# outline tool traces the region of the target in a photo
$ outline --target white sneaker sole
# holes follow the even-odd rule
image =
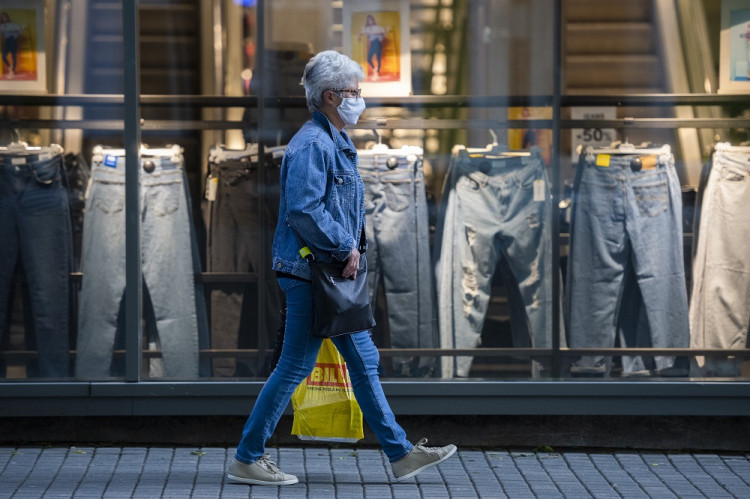
[[[406,480],[429,468],[437,465],[441,463],[456,453],[457,447],[454,447],[449,453],[439,460],[425,465],[407,474],[400,477],[396,477],[396,481],[399,482]]]
[[[228,478],[235,481],[247,484],[256,485],[276,486],[297,484],[299,481],[297,477],[290,479],[282,481],[266,481],[248,478],[241,477],[231,474],[227,474]]]

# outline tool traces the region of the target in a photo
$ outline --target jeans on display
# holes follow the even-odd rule
[[[689,343],[688,310],[683,255],[681,191],[671,154],[665,147],[660,154],[581,154],[576,180],[571,228],[566,291],[566,315],[572,348],[613,348],[619,333],[622,347],[687,348]],[[651,367],[658,373],[673,366],[675,358],[671,356],[656,356],[652,359],[623,358],[623,371],[625,375],[639,374]],[[572,368],[574,373],[610,375],[611,356],[583,356]]]
[[[725,144],[719,144],[713,155],[712,165],[701,206],[700,230],[693,270],[693,285],[690,307],[691,347],[699,349],[746,349],[750,324],[750,219],[747,208],[750,198],[750,148],[734,148]],[[691,376],[739,376],[744,358],[738,357],[714,356],[699,357],[694,358],[691,367]]]
[[[438,236],[439,253],[436,258],[438,293],[438,308],[441,346],[449,348],[474,348],[479,346],[491,292],[491,281],[499,261],[504,258],[518,288],[518,294],[508,293],[514,313],[523,313],[529,335],[519,347],[552,348],[552,279],[560,275],[551,260],[551,206],[549,183],[539,148],[533,147],[530,156],[520,157],[479,155],[473,158],[464,148],[454,155],[446,180],[442,202],[441,225]],[[454,359],[442,357],[442,377],[468,377],[473,357],[459,356]]]
[[[25,272],[29,294],[33,330],[38,356],[38,376],[43,377],[69,377],[69,316],[70,276],[73,258],[72,235],[69,201],[63,182],[62,156],[58,153],[37,153],[0,153],[0,232],[2,239],[0,246],[0,339],[9,334],[5,329],[9,322],[13,275],[19,258]]]
[[[366,231],[368,246],[368,279],[372,309],[376,309],[378,286],[382,280],[388,314],[389,346],[395,348],[437,348],[439,344],[434,304],[434,287],[429,242],[429,231],[422,158],[411,152],[390,149],[388,153],[374,153],[370,151],[360,151],[358,169],[365,185]],[[394,376],[430,376],[435,369],[435,357],[393,357]]]
[[[197,247],[192,227],[182,154],[160,154],[156,151],[142,153],[140,178],[141,252],[143,277],[153,308],[153,316],[163,359],[164,376],[191,379],[199,374],[199,326],[205,318],[205,311],[197,310],[202,289],[195,282]],[[78,349],[76,376],[80,378],[102,378],[110,376],[113,351],[125,289],[125,151],[96,148],[93,157],[92,182],[87,200],[84,224],[82,267],[83,275],[80,303]]]
[[[266,180],[260,179],[257,156],[220,160],[210,159],[219,152],[213,151],[209,156],[209,174],[203,207],[207,230],[207,272],[242,272],[257,271],[263,265],[259,231],[265,230],[267,234],[272,234],[278,218],[278,164],[265,164]],[[210,311],[211,349],[230,349],[273,346],[276,334],[276,323],[281,307],[281,298],[278,286],[271,274],[263,285],[265,294],[263,311],[268,319],[264,345],[260,345],[256,324],[257,313],[243,314],[243,309],[250,310],[256,309],[257,297],[254,293],[256,285],[232,284],[213,285],[210,289]],[[214,358],[212,362],[214,376],[257,376],[266,375],[240,361],[241,370],[237,370],[238,362],[234,357]],[[262,211],[259,211],[259,195],[263,198]]]
[[[295,389],[313,370],[322,339],[312,336],[312,288],[310,283],[298,279],[279,278],[279,284],[286,295],[287,309],[287,319],[282,353],[277,365],[266,382],[244,427],[241,440],[236,451],[236,459],[244,463],[251,463],[263,456],[266,441],[270,438]],[[378,375],[379,354],[368,331],[330,338],[345,360],[352,384],[352,388],[365,420],[375,434],[390,462],[400,459],[411,451],[412,445],[406,438],[404,430],[398,425],[383,392]]]

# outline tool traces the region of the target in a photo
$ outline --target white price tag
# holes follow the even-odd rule
[[[533,200],[539,202],[544,201],[546,197],[545,192],[545,180],[539,179],[534,181],[533,186]]]
[[[215,201],[217,193],[218,185],[218,177],[209,177],[207,181],[206,192],[205,196],[208,201]]]

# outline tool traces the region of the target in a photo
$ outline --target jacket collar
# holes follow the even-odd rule
[[[338,150],[347,150],[352,153],[356,152],[354,145],[347,133],[343,130],[340,132],[336,129],[322,112],[316,110],[313,114],[313,122],[325,130],[334,142]]]

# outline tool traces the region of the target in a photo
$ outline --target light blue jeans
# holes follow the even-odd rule
[[[571,348],[610,348],[615,346],[616,335],[620,332],[622,347],[686,348],[689,343],[687,296],[683,257],[681,192],[671,153],[642,159],[637,155],[623,154],[597,160],[595,155],[588,159],[582,155],[577,174],[571,230],[566,293],[567,299],[566,308]],[[584,356],[575,363],[581,369],[609,373],[612,356]],[[624,372],[635,372],[652,363],[632,358],[623,360]],[[654,356],[653,367],[657,371],[673,367],[674,356]],[[642,298],[633,295],[639,291]]]
[[[238,461],[249,464],[259,459],[264,453],[265,443],[271,436],[295,389],[313,371],[322,339],[314,337],[311,330],[312,318],[312,290],[310,282],[280,277],[279,284],[286,295],[287,311],[285,335],[282,351],[278,364],[266,382],[244,427],[242,437],[235,456]],[[360,406],[365,420],[374,432],[391,463],[411,452],[412,446],[406,438],[405,432],[397,423],[383,392],[378,375],[379,354],[367,330],[359,333],[334,337],[332,341],[346,362],[356,400]]]
[[[551,260],[551,205],[548,180],[539,148],[533,148],[530,157],[471,157],[463,150],[453,160],[444,189],[439,249],[437,256],[438,307],[441,346],[452,348],[476,348],[479,344],[490,297],[492,277],[501,258],[507,263],[506,268],[517,288],[510,293],[509,302],[513,305],[514,345],[519,347],[550,348],[552,344],[552,278],[558,278],[559,272]],[[442,377],[468,376],[473,357],[460,356],[453,359],[444,356],[442,363]],[[517,325],[524,326],[525,337],[520,336]]]
[[[694,264],[692,296],[690,306],[691,348],[741,349],[746,347],[750,325],[750,230],[750,219],[747,208],[750,197],[750,148],[731,148],[720,144],[713,156],[712,167],[703,197],[699,236]],[[743,358],[733,357],[709,356],[696,358],[691,367],[691,376],[740,376]]]
[[[401,150],[390,150],[390,153],[378,154],[366,151],[360,153],[358,169],[365,185],[366,230],[368,243],[368,280],[373,310],[376,306],[378,286],[382,282],[387,305],[390,346],[394,348],[435,348],[439,346],[434,301],[434,286],[429,245],[429,232],[422,158]],[[393,376],[431,376],[436,363],[435,357],[393,357]]]
[[[161,156],[141,159],[141,209],[142,271],[153,309],[166,377],[193,378],[199,375],[199,352],[198,323],[205,320],[205,309],[199,318],[196,310],[195,251],[181,156],[174,158]],[[104,378],[111,376],[112,355],[118,324],[118,317],[125,288],[125,160],[123,155],[107,154],[106,148],[103,154],[93,157],[92,183],[87,200],[84,224],[82,266],[83,275],[80,299],[79,332],[77,351],[76,376],[83,379]]]

